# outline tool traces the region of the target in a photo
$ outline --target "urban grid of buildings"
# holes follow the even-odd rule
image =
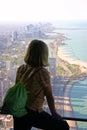
[[[0,108],[2,105],[3,99],[6,93],[9,88],[10,87],[15,83],[15,79],[16,73],[18,66],[22,63],[18,64],[14,62],[19,58],[22,57],[21,50],[20,50],[22,45],[22,51],[26,51],[25,50],[26,47],[27,49],[27,42],[32,39],[35,38],[43,39],[48,37],[47,36],[44,32],[44,30],[47,31],[48,27],[52,25],[48,24],[42,25],[44,24],[35,25],[29,24],[31,25],[24,26],[24,28],[18,29],[17,27],[17,30],[6,30],[2,33],[0,33],[0,53],[1,57],[0,62]],[[11,115],[4,115],[0,114],[0,130],[13,130],[13,119]],[[47,69],[50,71],[51,75],[51,79],[56,76],[56,59],[53,57],[49,57],[50,67]],[[10,52],[10,46],[12,50]],[[19,55],[20,52],[20,57]],[[20,46],[19,44],[20,42]],[[24,46],[24,50],[23,49]]]

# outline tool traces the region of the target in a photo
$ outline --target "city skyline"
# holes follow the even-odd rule
[[[52,21],[59,21],[63,20],[76,21],[81,20],[85,21],[87,20],[87,16],[86,14],[87,10],[86,6],[87,4],[87,0],[50,0],[35,0],[37,1],[31,0],[18,0],[13,1],[9,0],[5,1],[6,0],[0,0],[0,23],[8,23],[15,22],[13,23],[27,22],[35,22]]]

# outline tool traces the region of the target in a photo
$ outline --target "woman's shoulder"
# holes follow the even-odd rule
[[[40,69],[40,73],[43,73],[45,75],[49,75],[49,72],[47,68],[43,67]]]
[[[26,69],[27,68],[26,64],[23,64],[19,66],[17,71],[20,72],[24,72]]]
[[[45,67],[41,67],[41,71],[48,72],[48,69]]]

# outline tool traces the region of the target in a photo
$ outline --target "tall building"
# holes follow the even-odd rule
[[[6,69],[10,69],[11,67],[11,61],[6,61]]]
[[[5,95],[10,86],[10,83],[8,79],[6,77],[5,79],[1,78],[0,79],[0,106],[2,106],[3,98]]]
[[[13,129],[13,116],[9,115],[5,115],[1,114],[0,117],[0,126],[1,130],[8,130]]]
[[[14,41],[18,39],[18,35],[17,31],[13,31],[15,32],[12,32],[12,41]]]
[[[50,64],[48,69],[50,73],[51,79],[55,78],[56,74],[56,58],[49,58],[49,64]]]
[[[0,106],[2,106],[2,99],[4,91],[3,86],[4,86],[3,83],[3,78],[0,78]]]

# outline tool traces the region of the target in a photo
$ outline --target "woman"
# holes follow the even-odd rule
[[[27,92],[28,98],[26,106],[26,110],[28,111],[28,114],[22,117],[18,118],[19,117],[14,117],[14,130],[29,130],[33,127],[36,127],[45,130],[69,130],[69,126],[66,121],[62,120],[61,115],[56,112],[53,95],[52,92],[50,80],[50,76],[48,71],[45,67],[49,66],[48,59],[48,48],[46,44],[43,41],[39,40],[32,40],[29,45],[25,56],[24,60],[26,64],[21,65],[18,69],[17,72],[16,79],[16,83],[20,81],[21,82],[24,84]],[[51,114],[48,113],[43,110],[43,105],[45,98],[46,96],[47,101]],[[30,79],[28,78],[31,74],[31,78]]]

